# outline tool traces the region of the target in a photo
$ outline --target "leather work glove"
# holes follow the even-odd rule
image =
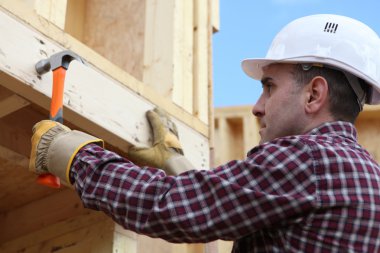
[[[164,169],[167,174],[173,175],[194,168],[190,163],[183,155],[184,154],[178,138],[178,133],[176,125],[171,120],[166,112],[159,108],[155,108],[154,110],[147,111],[146,116],[151,128],[153,135],[153,147],[147,148],[131,147],[128,152],[128,158],[135,163],[141,166],[149,166]]]
[[[77,152],[84,146],[90,143],[95,143],[103,146],[103,141],[95,137],[79,131],[73,131],[69,128],[55,121],[47,120],[43,120],[34,125],[33,130],[33,135],[31,140],[32,144],[32,148],[30,157],[29,170],[39,174],[50,173],[60,178],[62,183],[68,185],[72,184],[70,181],[69,176],[71,164]]]

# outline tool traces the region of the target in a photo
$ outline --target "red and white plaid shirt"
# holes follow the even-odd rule
[[[236,241],[232,252],[380,252],[380,168],[367,151],[357,144],[356,131],[352,124],[343,122],[334,122],[324,124],[304,135],[279,138],[253,148],[248,154],[245,160],[233,161],[211,170],[192,170],[176,176],[168,176],[161,170],[153,168],[141,168],[116,154],[91,144],[81,149],[75,158],[72,167],[72,179],[76,181],[76,188],[85,206],[97,210],[102,210],[127,229],[153,237],[159,237],[172,242],[206,242],[219,239]]]

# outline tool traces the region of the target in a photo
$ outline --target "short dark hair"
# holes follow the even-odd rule
[[[357,102],[357,98],[347,79],[344,74],[338,70],[325,67],[314,66],[307,70],[304,70],[301,64],[295,64],[294,71],[294,78],[297,84],[301,86],[305,85],[310,82],[313,78],[317,76],[321,76],[327,80],[329,91],[328,95],[329,97],[329,108],[331,113],[335,120],[347,121],[353,123],[354,123],[357,117],[361,110],[360,106]]]

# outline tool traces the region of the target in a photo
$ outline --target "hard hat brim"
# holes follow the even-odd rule
[[[299,63],[319,63],[325,64],[327,63],[325,62],[329,60],[324,59],[319,61],[317,56],[304,56],[300,57],[299,57],[280,59],[260,58],[256,58],[244,59],[241,63],[242,68],[245,73],[249,76],[256,80],[261,80],[263,73],[262,68],[271,64],[278,63],[298,64]]]

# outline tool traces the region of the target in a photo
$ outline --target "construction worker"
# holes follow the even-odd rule
[[[380,102],[380,44],[378,35],[363,23],[347,17],[335,15],[312,15],[295,20],[283,28],[274,39],[265,58],[243,60],[242,68],[249,76],[262,81],[263,91],[257,103],[253,108],[253,113],[260,121],[260,144],[252,149],[244,160],[234,161],[209,170],[190,170],[174,177],[165,172],[179,166],[192,167],[182,154],[179,141],[161,120],[166,118],[157,111],[148,111],[147,116],[153,130],[154,146],[146,149],[132,148],[127,159],[102,148],[101,140],[51,121],[41,121],[33,129],[31,161],[30,169],[40,174],[48,171],[58,176],[68,184],[73,185],[81,198],[85,207],[103,211],[128,230],[177,243],[208,242],[216,239],[234,240],[233,252],[380,252],[380,167],[366,150],[357,143],[356,132],[353,123],[365,104],[376,104]],[[151,167],[140,167],[128,159],[140,164],[147,164]]]

